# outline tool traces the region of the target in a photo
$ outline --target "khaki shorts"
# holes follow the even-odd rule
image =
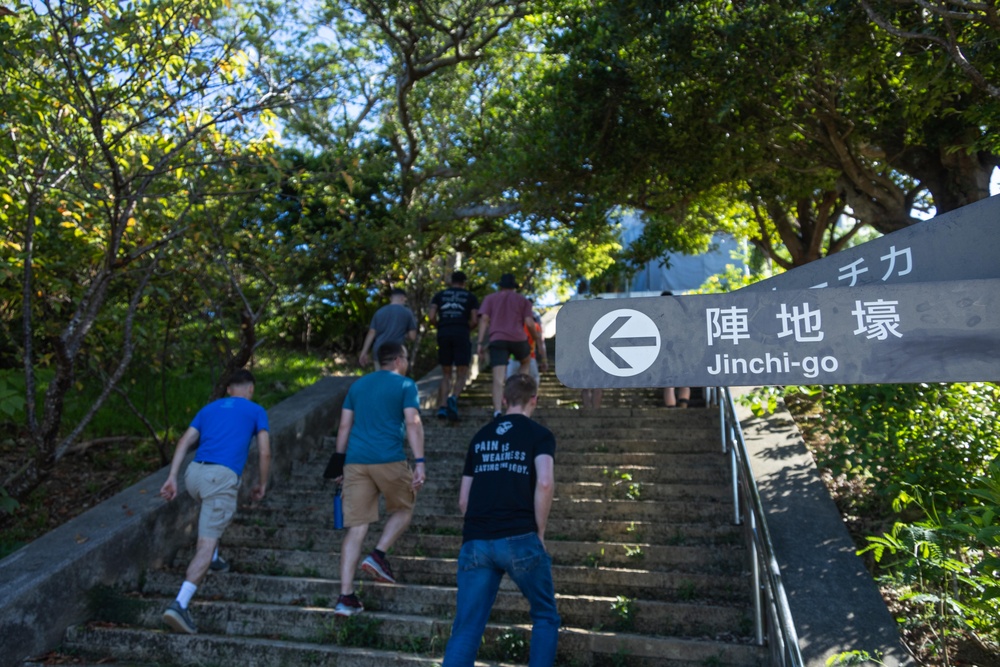
[[[386,511],[390,513],[403,510],[412,510],[415,503],[415,494],[412,488],[412,472],[405,460],[382,464],[350,464],[345,466],[342,492],[344,525],[348,528],[377,522],[379,518],[379,495],[384,496]]]
[[[223,465],[193,462],[187,468],[184,479],[188,493],[201,504],[198,527],[198,538],[219,539],[232,520],[237,509],[237,497],[240,484],[240,479],[233,470]]]

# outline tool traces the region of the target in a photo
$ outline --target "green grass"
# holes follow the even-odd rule
[[[187,370],[178,369],[156,374],[145,372],[141,365],[133,363],[132,369],[121,384],[132,404],[164,435],[171,440],[178,438],[198,410],[206,404],[219,375],[218,370],[210,367],[199,367]],[[358,368],[335,368],[328,358],[307,355],[293,350],[277,349],[259,351],[248,366],[257,379],[253,400],[268,409],[328,374],[357,374]],[[148,431],[124,398],[113,393],[86,430],[84,439],[130,435],[147,437]],[[87,408],[96,388],[84,382],[67,402],[65,425],[75,423]]]
[[[0,503],[0,557],[5,556],[83,510],[136,482],[169,462],[176,442],[198,410],[206,403],[218,377],[218,371],[209,365],[172,368],[161,374],[136,359],[120,386],[129,399],[113,392],[83,433],[78,442],[91,443],[84,454],[68,454],[58,463],[51,483],[42,485],[17,507],[13,501]],[[257,378],[254,400],[267,409],[328,375],[349,375],[361,373],[359,368],[336,367],[327,356],[309,355],[291,349],[259,350],[249,366]],[[96,377],[82,377],[67,396],[63,426],[67,433],[83,416],[101,387]],[[24,410],[11,415],[0,414],[0,452],[13,465],[24,455],[17,452],[29,446],[12,435],[24,430]],[[73,502],[68,510],[54,512],[51,494],[58,493],[66,501],[64,487],[59,488],[56,477],[61,469],[76,471]],[[39,406],[51,373],[39,372]],[[159,446],[147,426],[136,415],[129,402],[150,422],[160,442]],[[10,381],[13,371],[5,371],[4,376]]]

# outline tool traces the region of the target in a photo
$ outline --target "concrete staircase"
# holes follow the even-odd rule
[[[725,458],[719,453],[717,412],[703,409],[671,410],[660,407],[658,392],[606,391],[602,410],[580,411],[579,393],[562,387],[552,374],[544,377],[537,419],[555,432],[557,490],[547,535],[562,625],[557,664],[565,666],[748,666],[766,663],[766,651],[751,644],[750,587],[742,536],[732,522]],[[179,553],[171,570],[149,572],[138,590],[95,590],[92,600],[96,621],[69,629],[59,652],[81,664],[269,666],[337,665],[341,666],[438,665],[454,616],[456,558],[462,542],[457,493],[466,445],[489,415],[488,373],[466,392],[459,407],[464,420],[456,425],[441,423],[429,411],[425,417],[428,484],[418,499],[414,524],[388,555],[400,585],[380,584],[358,577],[365,613],[349,619],[334,618],[341,533],[332,529],[332,484],[320,479],[333,439],[258,508],[241,512],[223,539],[223,556],[233,565],[230,573],[210,575],[196,594],[191,610],[201,634],[190,636],[167,633],[159,617],[177,592],[190,551]],[[526,664],[531,624],[520,593],[505,580],[493,612],[477,665]],[[375,525],[368,535],[372,544],[381,526]]]

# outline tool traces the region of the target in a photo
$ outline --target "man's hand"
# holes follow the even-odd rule
[[[254,501],[259,501],[263,499],[266,493],[266,483],[259,482],[252,487],[251,496]]]
[[[362,352],[359,356],[359,362],[360,366],[365,367],[369,365],[369,356],[367,352]]]
[[[161,488],[159,495],[168,501],[172,501],[177,495],[177,485],[176,480],[172,477],[168,477],[168,478]]]
[[[414,468],[413,475],[412,488],[414,492],[420,491],[426,479],[425,463],[416,463]]]

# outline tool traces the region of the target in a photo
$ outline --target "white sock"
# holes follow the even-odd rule
[[[176,599],[182,609],[187,609],[189,603],[197,589],[196,585],[188,581],[184,581]]]

